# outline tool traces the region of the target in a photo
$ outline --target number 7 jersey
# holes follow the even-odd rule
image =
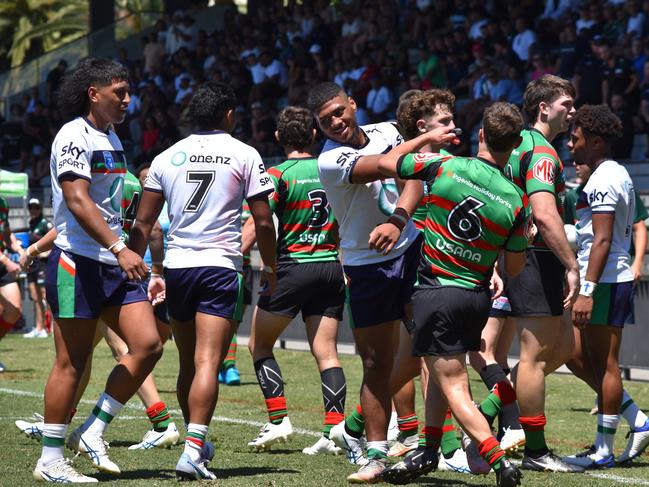
[[[145,190],[162,193],[167,203],[169,220],[168,245],[165,257],[165,268],[209,267],[214,266],[242,270],[241,237],[241,216],[243,200],[272,192],[274,187],[258,152],[252,147],[237,140],[225,132],[214,132],[193,134],[175,144],[153,160],[145,185]]]
[[[419,285],[430,286],[451,285],[466,288],[473,288],[488,285],[493,266],[501,248],[514,253],[526,250],[525,228],[528,214],[527,199],[523,192],[504,176],[499,168],[488,161],[476,158],[457,157],[426,153],[406,154],[398,163],[398,175],[403,179],[420,179],[426,182],[429,193],[424,231],[423,261],[419,273]]]

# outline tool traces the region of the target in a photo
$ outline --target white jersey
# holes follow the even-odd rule
[[[82,178],[90,181],[89,194],[96,205],[102,217],[115,235],[115,241],[122,235],[121,203],[126,167],[126,160],[120,140],[113,131],[104,132],[99,130],[83,117],[79,117],[63,125],[57,134],[52,145],[50,166],[52,178],[53,218],[57,233],[55,245],[64,250],[109,264],[118,265],[114,255],[95,240],[81,227],[68,208],[63,196],[60,181],[62,177]]]
[[[591,175],[587,183],[579,193],[576,207],[578,222],[576,226],[578,234],[578,257],[581,279],[585,279],[592,244],[594,238],[592,222],[592,215],[598,213],[609,213],[615,215],[612,239],[609,255],[603,272],[599,282],[606,283],[628,282],[633,280],[629,251],[632,235],[632,229],[635,212],[635,199],[633,183],[625,168],[613,160],[607,160],[600,164]]]
[[[167,248],[164,265],[169,268],[184,268],[214,266],[238,270],[242,269],[241,236],[241,216],[243,200],[273,191],[274,187],[258,152],[252,147],[237,140],[225,132],[216,131],[191,135],[175,144],[153,160],[145,185],[145,189],[162,193],[167,203],[170,224],[167,236]]]
[[[363,184],[352,184],[350,178],[354,165],[361,156],[386,153],[404,141],[394,125],[390,123],[369,124],[361,127],[369,141],[361,148],[346,146],[328,139],[318,159],[318,168],[322,184],[326,192],[329,203],[339,224],[340,246],[344,265],[363,265],[381,262],[395,258],[403,254],[419,234],[412,220],[408,222],[394,248],[388,256],[369,248],[368,243],[370,234],[376,226],[385,222],[395,209],[399,194],[394,179],[388,178]]]

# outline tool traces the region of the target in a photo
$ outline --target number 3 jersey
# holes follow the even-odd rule
[[[275,188],[268,200],[279,221],[278,234],[278,263],[294,262],[321,262],[337,260],[336,223],[318,174],[318,163],[316,158],[297,158],[288,160],[268,170]]]
[[[584,187],[579,191],[576,209],[578,221],[577,225],[578,259],[580,269],[581,279],[585,278],[594,237],[592,221],[593,214],[601,213],[614,215],[614,223],[609,254],[599,281],[606,283],[628,282],[633,280],[629,252],[635,213],[635,199],[633,183],[625,168],[613,160],[606,160],[595,169]]]
[[[409,221],[393,249],[388,255],[369,249],[369,236],[376,226],[385,222],[395,209],[399,195],[395,181],[391,178],[362,184],[355,184],[349,181],[356,163],[361,156],[386,153],[404,140],[391,122],[361,126],[368,139],[364,147],[356,148],[345,146],[331,140],[327,141],[318,159],[318,168],[322,184],[339,226],[340,246],[344,265],[362,265],[378,263],[396,258],[403,254],[418,237],[418,232],[413,222]]]
[[[52,178],[53,219],[57,232],[55,245],[61,249],[108,264],[117,265],[117,261],[113,254],[88,235],[69,210],[63,196],[61,178],[81,178],[89,181],[89,195],[98,208],[100,214],[115,235],[115,240],[122,235],[122,216],[121,218],[122,192],[126,170],[126,160],[120,140],[113,131],[100,131],[83,117],[79,117],[62,126],[52,143],[50,166]]]
[[[427,184],[429,193],[424,230],[423,260],[419,271],[419,285],[428,286],[452,285],[467,288],[488,285],[492,270],[501,248],[511,252],[521,252],[527,248],[525,229],[528,216],[527,199],[523,192],[504,176],[498,167],[484,159],[446,156],[428,153],[406,154],[399,160],[397,168],[398,174],[402,179],[421,179]]]
[[[273,185],[259,154],[255,149],[237,140],[225,132],[214,132],[194,134],[178,142],[153,160],[145,185],[145,190],[161,192],[167,202],[169,220],[168,243],[164,265],[170,268],[182,268],[214,266],[242,270],[241,235],[241,213],[244,199],[270,193],[273,189]]]

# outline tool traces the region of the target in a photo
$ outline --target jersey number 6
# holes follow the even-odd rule
[[[476,210],[485,205],[481,201],[471,196],[469,196],[454,207],[450,212],[447,219],[447,227],[452,236],[459,240],[468,241],[472,241],[478,239],[482,234],[482,223],[479,216],[476,214]]]

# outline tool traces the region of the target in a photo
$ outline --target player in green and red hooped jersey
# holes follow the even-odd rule
[[[15,279],[16,274],[20,269],[19,265],[12,261],[4,253],[5,248],[11,248],[16,251],[23,251],[17,244],[12,246],[11,230],[9,223],[9,208],[7,202],[4,198],[0,197],[0,339],[15,326],[22,314],[22,301],[19,287]],[[4,372],[4,365],[0,363],[0,372]]]
[[[301,309],[312,353],[319,367],[325,409],[323,435],[314,445],[303,450],[304,454],[335,454],[340,451],[329,438],[330,429],[343,420],[346,394],[346,381],[337,356],[336,339],[344,301],[344,284],[341,265],[338,260],[337,226],[318,176],[317,160],[310,151],[316,133],[312,113],[303,108],[287,106],[278,116],[276,138],[285,151],[288,160],[268,170],[276,191],[269,196],[270,205],[278,219],[277,259],[278,263],[278,286],[274,295],[267,299],[261,297],[255,309],[249,346],[259,383],[265,398],[269,420],[255,439],[247,444],[256,450],[269,449],[273,443],[283,440],[292,433],[284,391],[283,379],[272,348],[279,336]],[[249,223],[244,227],[242,239],[244,252],[254,242],[254,227]]]
[[[538,233],[527,252],[528,266],[517,278],[507,279],[507,294],[517,326],[521,344],[520,361],[514,374],[516,391],[520,410],[520,422],[526,437],[525,453],[522,465],[527,469],[561,472],[582,471],[569,465],[551,453],[545,440],[545,376],[569,360],[574,350],[574,339],[571,325],[562,325],[561,317],[565,309],[571,306],[579,288],[579,270],[575,256],[567,240],[561,216],[564,187],[563,165],[551,143],[558,135],[567,131],[574,114],[574,89],[570,82],[552,75],[546,75],[529,83],[524,94],[524,108],[530,124],[521,134],[523,141],[512,153],[504,172],[527,194]],[[564,280],[568,286],[564,294]]]
[[[424,392],[428,379],[428,372],[422,359],[412,357],[412,345],[410,335],[405,327],[401,327],[398,348],[395,356],[391,382],[393,392],[393,402],[396,410],[399,435],[395,444],[391,446],[387,456],[401,456],[416,448],[418,443],[418,422],[415,410],[415,390],[413,378],[421,374],[422,388]],[[427,91],[413,90],[402,95],[397,112],[397,125],[405,140],[410,140],[428,131],[444,126],[454,130],[453,112],[455,97],[449,90],[432,89]],[[441,442],[441,468],[466,473],[470,472],[449,411],[444,424],[444,431]],[[428,196],[426,192],[419,208],[415,212],[412,217],[419,229],[423,232],[427,211],[426,204]],[[431,152],[451,155],[443,147],[427,144],[421,148],[419,152]]]
[[[527,200],[523,192],[504,177],[502,170],[513,147],[518,144],[523,121],[519,110],[512,104],[496,103],[485,110],[483,125],[479,133],[479,150],[476,158],[454,157],[428,153],[405,153],[400,146],[392,150],[379,161],[379,167],[385,175],[426,181],[430,193],[418,283],[413,298],[414,329],[413,334],[413,355],[423,357],[434,380],[429,381],[426,396],[426,419],[425,438],[417,449],[400,462],[383,473],[383,479],[395,483],[405,483],[436,468],[447,403],[477,446],[480,454],[496,473],[497,485],[513,486],[520,483],[521,473],[507,461],[484,416],[474,407],[469,389],[465,363],[467,351],[480,349],[481,332],[487,320],[491,300],[490,283],[494,284],[493,269],[499,254],[503,249],[505,266],[510,275],[515,275],[523,269],[525,261],[523,252],[527,246],[525,231],[527,219]],[[513,388],[504,381],[495,392],[504,403],[513,400]],[[420,146],[427,142],[433,131],[413,139]]]

